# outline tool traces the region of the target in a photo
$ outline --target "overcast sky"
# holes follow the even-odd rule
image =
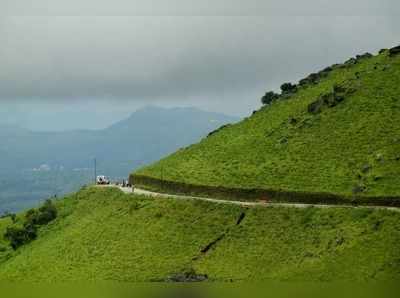
[[[151,104],[165,106],[195,106],[208,110],[243,116],[247,115],[260,106],[260,98],[266,90],[277,89],[284,81],[296,82],[310,73],[363,52],[376,53],[379,49],[400,44],[399,4],[395,1],[364,1],[358,1],[360,16],[352,16],[349,10],[342,10],[347,16],[328,15],[327,10],[316,11],[314,6],[307,10],[302,6],[303,16],[296,14],[296,7],[292,7],[288,14],[293,15],[235,16],[240,12],[238,4],[232,7],[231,16],[194,16],[187,13],[180,16],[34,16],[17,6],[6,5],[10,13],[0,18],[0,122],[16,123],[35,129],[45,130],[83,128],[100,128],[128,115],[139,107]],[[12,12],[21,16],[10,16]],[[168,12],[158,11],[160,15]]]

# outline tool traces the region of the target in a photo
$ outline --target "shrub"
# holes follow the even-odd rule
[[[285,83],[279,88],[281,88],[282,94],[287,94],[294,93],[297,89],[296,85],[295,85],[291,83]]]
[[[10,244],[14,250],[23,245],[33,240],[37,237],[37,230],[39,226],[47,224],[53,220],[57,217],[57,209],[53,204],[51,200],[47,200],[40,209],[31,209],[27,211],[22,227],[14,225],[7,228],[5,233],[4,238],[10,241]]]
[[[306,77],[306,78],[299,81],[300,86],[304,86],[312,84],[316,84],[319,81],[320,77],[317,73],[313,73]]]
[[[262,97],[261,102],[265,105],[271,104],[271,103],[279,98],[279,94],[274,93],[276,92],[270,91],[268,92]]]
[[[392,57],[396,55],[400,54],[400,46],[396,46],[398,47],[394,47],[389,50],[389,55]]]
[[[56,218],[57,216],[57,210],[51,200],[46,200],[46,201],[43,206],[39,208],[39,212],[38,223],[40,225],[44,225],[50,222]]]
[[[57,210],[55,206],[53,204],[51,200],[46,200],[46,201],[42,207],[41,206],[38,210],[34,209],[31,209],[26,213],[25,218],[25,223],[32,225],[44,225],[50,222],[56,218],[57,216]]]
[[[25,223],[28,223],[33,225],[37,225],[39,214],[39,212],[35,209],[29,209],[25,215]]]
[[[15,226],[7,227],[6,231],[4,235],[4,238],[10,241],[10,243],[11,247],[15,250],[19,247],[29,242],[37,237],[37,230],[35,226],[29,225],[28,226],[20,227]]]
[[[10,213],[10,217],[13,223],[16,223],[17,219],[17,218],[16,214],[12,213],[11,215]]]

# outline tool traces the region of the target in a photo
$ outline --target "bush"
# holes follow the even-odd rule
[[[29,209],[25,215],[25,223],[28,223],[33,225],[37,225],[39,214],[39,212],[35,209]]]
[[[39,208],[39,213],[38,224],[40,225],[44,225],[50,222],[56,218],[57,216],[57,210],[51,200],[46,200],[46,201],[43,206]]]
[[[33,225],[44,225],[50,222],[56,218],[57,216],[57,210],[55,206],[53,204],[51,200],[46,200],[46,201],[43,206],[38,209],[39,210],[33,209],[31,209],[26,213],[25,218],[25,223]]]
[[[57,217],[57,209],[53,204],[51,200],[47,200],[41,208],[37,209],[31,209],[27,211],[24,222],[22,227],[14,225],[7,228],[5,233],[4,238],[10,241],[10,244],[14,250],[23,245],[37,238],[37,231],[38,227],[42,226],[47,224],[53,220]]]
[[[16,214],[12,213],[11,215],[10,213],[10,217],[13,223],[16,223],[17,219],[17,218]]]
[[[4,214],[0,216],[0,218],[5,218],[10,217],[10,218],[14,224],[17,220],[17,217],[15,213],[10,213],[7,211],[5,212],[4,213]]]
[[[268,92],[262,97],[261,102],[265,105],[271,104],[271,103],[279,98],[279,94],[274,93],[276,92],[270,91]]]
[[[287,94],[294,93],[297,89],[296,85],[295,85],[291,83],[285,83],[279,88],[281,88],[282,94]]]
[[[389,55],[392,57],[396,55],[400,54],[400,46],[396,46],[398,47],[394,47],[389,50]]]
[[[28,226],[20,227],[15,226],[7,227],[6,231],[4,235],[4,238],[10,241],[10,243],[11,247],[15,250],[19,247],[29,242],[37,237],[37,230],[35,226],[29,225]]]

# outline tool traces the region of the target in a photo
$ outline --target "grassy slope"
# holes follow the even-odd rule
[[[219,205],[205,202],[152,199],[123,194],[115,189],[88,189],[59,202],[60,217],[40,232],[40,238],[11,254],[7,261],[0,261],[0,280],[58,281],[63,280],[98,280],[143,281],[162,279],[171,274],[180,272],[186,268],[193,268],[199,273],[206,273],[214,280],[252,280],[263,279],[286,280],[338,280],[392,279],[400,277],[400,213],[359,209],[308,209],[260,208],[244,209],[238,206]],[[226,237],[213,249],[196,260],[192,260],[204,246],[228,230]],[[240,226],[235,225],[241,212],[247,213]],[[0,219],[0,229],[4,229],[5,221]]]
[[[140,169],[136,174],[159,178],[192,184],[248,188],[265,188],[346,194],[350,194],[355,186],[365,186],[365,195],[400,195],[400,55],[392,58],[384,53],[347,68],[336,69],[318,84],[307,88],[301,88],[299,92],[288,100],[282,100],[263,108],[257,113],[238,124],[230,126],[192,146],[185,148],[153,165]],[[347,97],[344,102],[333,108],[328,108],[316,115],[307,112],[308,105],[316,100],[320,95],[331,91],[334,84],[343,82],[356,89],[355,93]],[[368,164],[371,168],[368,173],[363,173],[362,168]],[[296,124],[289,124],[290,117],[297,120]],[[356,72],[361,78],[356,79]]]

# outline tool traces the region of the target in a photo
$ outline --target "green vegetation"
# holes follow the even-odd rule
[[[213,203],[197,200],[157,199],[125,194],[116,189],[89,187],[53,203],[48,201],[39,209],[0,218],[0,234],[5,236],[0,242],[0,280],[25,281],[68,281],[73,280],[132,281],[255,281],[262,280],[285,281],[386,281],[400,279],[400,212],[373,208],[289,208],[265,206],[247,208],[235,205]],[[299,194],[306,200],[320,199],[321,193],[330,204],[336,197],[388,200],[400,198],[400,49],[383,50],[378,56],[366,54],[351,59],[340,65],[333,65],[300,81],[298,85],[284,83],[280,94],[268,91],[263,98],[264,107],[240,123],[221,127],[199,143],[183,149],[153,165],[141,169],[131,176],[143,187],[162,189],[167,186],[181,192],[208,189],[208,195],[219,189],[222,195],[239,188],[249,195],[262,194],[259,190],[272,190],[280,194]],[[235,199],[233,192],[224,199]]]
[[[37,238],[37,232],[38,228],[49,223],[57,217],[57,209],[53,204],[51,200],[47,200],[39,209],[31,209],[27,211],[22,222],[23,223],[17,223],[16,216],[11,215],[10,217],[14,224],[14,225],[7,227],[7,228],[4,234],[4,238],[10,241],[11,247],[15,250],[21,246],[28,243],[33,240]]]
[[[350,197],[354,195],[365,197],[400,197],[400,55],[382,51],[378,56],[367,54],[350,59],[346,63],[329,67],[300,81],[298,85],[284,84],[280,96],[270,92],[264,96],[263,101],[268,104],[240,123],[227,126],[213,133],[199,143],[180,150],[156,163],[136,171],[131,177],[147,177],[188,184],[219,187],[251,189],[263,189],[320,193],[332,193]]]
[[[0,279],[18,281],[110,280],[119,281],[152,281],[201,278],[218,281],[261,280],[392,280],[400,277],[400,213],[383,210],[340,208],[326,209],[262,208],[244,208],[239,206],[218,204],[200,201],[184,201],[169,199],[153,199],[124,194],[116,189],[104,189],[88,188],[55,203],[59,214],[56,219],[38,230],[38,238],[13,252],[5,240],[0,240]],[[12,224],[11,218],[0,219],[0,232],[4,232],[7,226]],[[18,221],[25,216],[19,215]]]

